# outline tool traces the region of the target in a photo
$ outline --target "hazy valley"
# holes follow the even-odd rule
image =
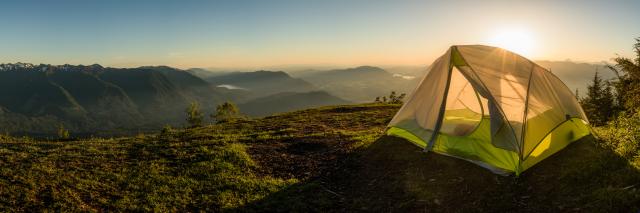
[[[184,111],[191,102],[198,102],[206,114],[212,113],[216,105],[226,101],[236,103],[242,113],[254,117],[314,107],[341,104],[372,102],[376,97],[386,95],[391,91],[409,94],[425,74],[426,67],[404,67],[383,69],[378,67],[366,66],[344,69],[283,71],[211,71],[199,68],[184,70],[163,66],[147,66],[135,68],[111,68],[98,65],[53,65],[17,63],[0,65],[0,132],[18,135],[54,135],[61,124],[77,136],[122,135],[156,130],[166,125],[181,127],[185,125]],[[561,61],[557,62],[539,61],[541,65],[549,68],[573,90],[586,91],[585,86],[597,68],[605,78],[614,76],[612,72],[599,65]]]

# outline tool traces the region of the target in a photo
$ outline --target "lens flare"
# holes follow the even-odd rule
[[[486,42],[490,45],[500,47],[511,51],[517,53],[526,57],[531,57],[534,51],[535,44],[534,43],[534,39],[531,33],[524,29],[519,29],[516,28],[512,29],[506,29],[498,31]]]

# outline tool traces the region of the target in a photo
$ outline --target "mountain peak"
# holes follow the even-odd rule
[[[181,70],[176,68],[164,65],[160,65],[156,66],[143,66],[137,67],[143,69],[147,69],[164,70],[178,70],[182,71]]]
[[[86,66],[84,65],[73,65],[67,64],[59,65],[43,64],[35,65],[31,63],[26,63],[18,62],[16,63],[10,63],[0,64],[0,71],[37,71],[41,72],[52,71],[99,71],[104,69],[104,67],[98,64],[94,64]]]
[[[388,72],[383,69],[379,67],[371,66],[360,66],[358,67],[345,69],[344,71],[348,72],[361,73],[365,72],[372,73],[383,73],[388,74]]]
[[[8,71],[22,69],[27,69],[34,68],[35,66],[34,64],[28,63],[16,62],[18,63],[12,63],[0,64],[0,71]]]
[[[353,68],[351,69],[358,70],[370,70],[383,71],[385,70],[379,67],[372,66],[366,65],[362,65],[364,66],[359,66],[355,68]]]
[[[261,75],[268,75],[282,77],[291,77],[286,72],[280,71],[275,71],[263,70],[259,70],[254,72]]]

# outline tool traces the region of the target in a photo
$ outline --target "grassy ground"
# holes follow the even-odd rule
[[[32,209],[106,211],[173,211],[178,210],[298,212],[352,211],[399,212],[413,211],[446,212],[456,211],[489,212],[519,211],[526,212],[571,211],[633,212],[640,210],[640,170],[630,164],[628,159],[608,148],[602,148],[594,138],[585,138],[527,171],[519,178],[497,176],[480,167],[461,160],[429,153],[425,154],[420,149],[401,139],[383,136],[384,127],[399,107],[395,105],[358,105],[320,108],[279,115],[256,120],[241,121],[186,130],[166,129],[156,135],[143,135],[127,138],[74,140],[68,141],[37,141],[27,138],[0,137],[0,211],[28,211]]]

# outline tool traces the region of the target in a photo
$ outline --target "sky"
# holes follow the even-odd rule
[[[632,57],[633,38],[640,37],[640,1],[590,1],[586,0],[546,1],[445,1],[309,0],[231,0],[227,1],[205,0],[166,1],[162,0],[53,0],[2,0],[0,7],[0,63],[27,62],[37,64],[98,64],[115,67],[134,67],[146,65],[167,65],[181,68],[202,67],[235,68],[239,69],[281,66],[355,66],[359,65],[400,66],[426,65],[445,52],[449,46],[460,44],[484,44],[504,47],[535,60],[568,60],[583,62],[600,62],[609,60],[617,55]]]

